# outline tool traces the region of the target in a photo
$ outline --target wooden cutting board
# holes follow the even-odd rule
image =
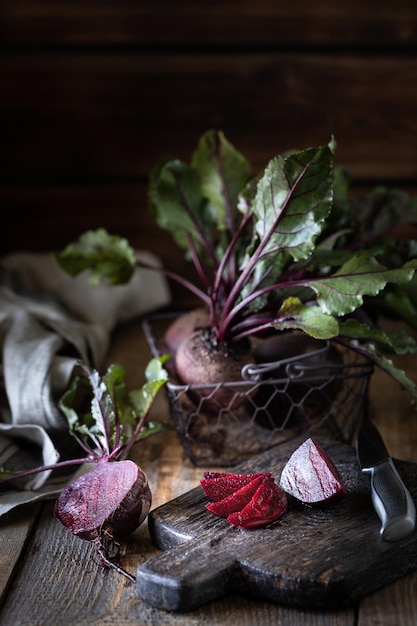
[[[230,592],[245,594],[277,603],[306,608],[338,608],[348,605],[417,568],[417,532],[394,544],[380,540],[380,523],[371,503],[369,478],[361,473],[354,449],[349,446],[316,437],[338,467],[348,491],[347,497],[325,505],[305,506],[291,499],[288,512],[271,526],[263,529],[242,530],[211,514],[204,506],[209,500],[200,486],[153,510],[148,517],[150,534],[155,545],[164,551],[143,564],[137,571],[137,590],[141,599],[152,606],[171,611],[191,610]],[[306,437],[302,437],[285,443],[233,469],[239,474],[270,470],[278,482],[283,467],[291,454]],[[398,470],[414,499],[417,503],[417,464],[395,461]]]

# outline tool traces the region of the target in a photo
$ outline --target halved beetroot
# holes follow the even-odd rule
[[[244,508],[251,499],[265,478],[264,476],[259,476],[248,483],[225,498],[221,500],[207,504],[206,507],[210,512],[218,516],[226,518],[231,514]]]
[[[240,511],[235,512],[227,517],[227,521],[232,524],[246,529],[264,527],[281,517],[287,511],[288,505],[287,497],[285,493],[275,482],[273,478],[268,477],[263,479],[260,485],[247,505]]]
[[[310,437],[295,450],[282,471],[280,485],[286,492],[302,502],[311,504],[324,502],[345,495],[346,491],[339,473],[333,462],[321,446]]]
[[[200,481],[201,486],[208,497],[215,502],[222,500],[247,484],[261,476],[264,477],[271,476],[271,472],[266,472],[250,474],[238,474],[222,472],[204,472],[204,479]]]

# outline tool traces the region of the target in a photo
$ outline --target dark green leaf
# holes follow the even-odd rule
[[[146,382],[141,389],[131,391],[129,395],[130,402],[136,414],[140,417],[148,413],[157,394],[160,389],[168,380],[168,372],[163,368],[163,364],[168,360],[169,356],[166,355],[158,358],[152,359],[148,365],[145,371]]]
[[[271,325],[278,330],[294,329],[298,329],[302,330],[313,337],[319,339],[328,339],[337,336],[339,332],[339,325],[337,320],[330,315],[323,313],[318,306],[306,306],[297,298],[293,297],[285,300]]]
[[[410,261],[401,268],[391,269],[382,266],[368,251],[352,257],[335,273],[322,279],[301,281],[305,285],[310,287],[316,294],[318,303],[323,311],[328,314],[341,316],[352,312],[362,305],[364,295],[377,295],[389,282],[400,284],[411,280],[417,267],[417,260]]]
[[[137,437],[136,441],[140,441],[153,435],[165,431],[169,430],[170,431],[175,430],[175,426],[169,423],[158,421],[148,421],[139,433]]]
[[[172,160],[164,163],[151,174],[149,188],[149,197],[150,207],[159,226],[170,232],[179,246],[188,251],[191,239],[199,252],[211,240],[214,221],[208,209],[202,193],[201,182],[197,172],[193,168],[178,160]]]
[[[104,228],[93,231],[88,231],[82,235],[77,242],[70,244],[60,253],[55,253],[55,258],[62,269],[73,277],[86,270],[90,270],[90,283],[97,284],[102,278],[106,279],[112,284],[121,284],[129,281],[135,269],[137,264],[134,252],[126,239],[109,234]]]
[[[385,331],[379,328],[373,328],[354,319],[347,319],[339,322],[340,330],[339,334],[350,339],[355,339],[359,341],[373,342],[381,349],[399,355],[411,353],[417,353],[417,343],[411,336],[404,332],[400,331]]]
[[[72,434],[82,445],[96,455],[101,456],[110,454],[114,449],[121,449],[130,443],[136,428],[143,427],[134,436],[135,442],[146,423],[146,418],[157,393],[169,377],[163,366],[168,357],[151,359],[145,371],[146,381],[142,388],[128,393],[126,389],[124,368],[116,364],[111,364],[103,376],[93,369],[80,362],[79,366],[86,375],[76,377],[60,401],[60,407],[67,419]],[[83,403],[79,402],[80,392],[83,397]],[[89,404],[91,411],[85,409]],[[153,433],[149,430],[147,436]]]
[[[315,240],[321,231],[324,222],[331,209],[333,186],[332,164],[333,154],[330,146],[314,149],[310,149],[293,154],[286,159],[280,156],[275,157],[266,168],[258,184],[257,192],[252,206],[256,221],[255,226],[263,256],[273,253],[276,256],[285,249],[295,260],[306,258],[313,250]],[[271,263],[269,258],[265,263]]]
[[[401,289],[396,286],[394,286],[384,291],[382,302],[380,304],[383,313],[390,313],[398,319],[402,319],[415,328],[417,328],[417,305],[415,297],[416,294],[409,290]]]
[[[201,138],[197,149],[192,158],[191,165],[198,172],[202,185],[203,194],[209,200],[214,211],[217,228],[222,231],[228,228],[232,233],[237,213],[237,206],[238,196],[249,180],[251,171],[250,164],[242,154],[236,150],[232,144],[227,140],[222,132],[211,130],[204,134]]]
[[[88,390],[88,405],[91,405],[91,389],[87,386],[85,377],[77,376],[72,381],[69,387],[60,400],[59,407],[65,416],[68,422],[70,433],[93,453],[98,453],[103,450],[106,450],[106,439],[105,434],[102,429],[97,427],[97,423],[90,412],[86,410],[86,403],[82,401],[86,396]]]
[[[377,366],[388,374],[399,383],[400,387],[408,391],[411,396],[413,404],[417,407],[417,387],[415,383],[406,376],[405,372],[395,365],[393,361],[385,356],[378,353],[373,342],[360,346],[360,352],[364,355],[369,357]]]

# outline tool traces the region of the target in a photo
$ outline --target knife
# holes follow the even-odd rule
[[[362,425],[356,443],[356,447],[359,463],[363,472],[370,474],[372,503],[381,521],[380,535],[384,541],[394,542],[406,537],[414,531],[416,516],[415,506],[410,494],[399,475],[378,430],[368,419]]]

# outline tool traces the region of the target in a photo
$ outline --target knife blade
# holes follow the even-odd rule
[[[367,419],[360,429],[356,444],[357,455],[362,471],[370,475],[371,485],[371,495],[373,506],[381,521],[380,534],[383,540],[391,542],[400,540],[408,536],[415,530],[416,512],[412,497],[398,473],[381,436],[374,424]]]

